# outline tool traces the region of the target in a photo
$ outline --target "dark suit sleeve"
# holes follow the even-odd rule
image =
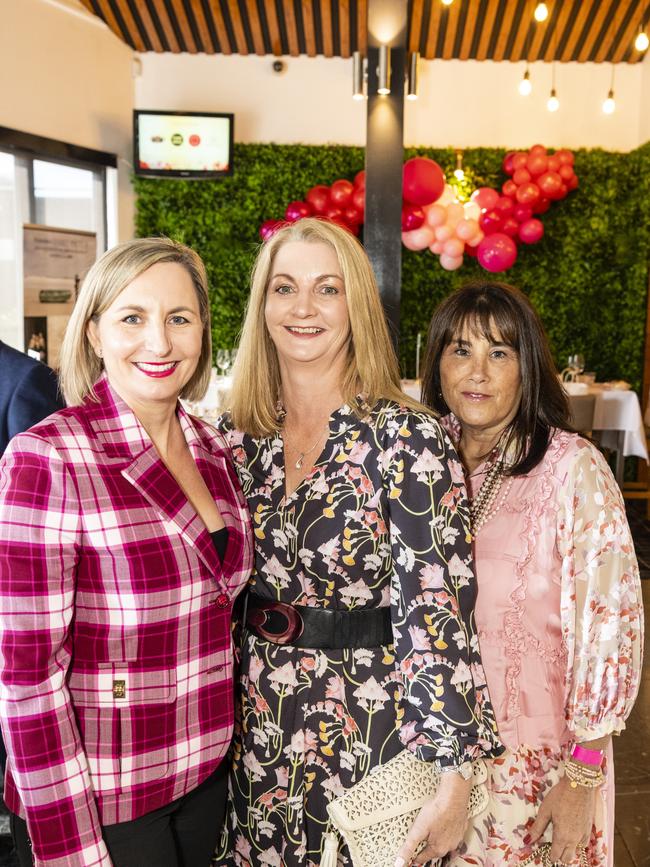
[[[17,434],[25,431],[41,420],[65,406],[64,402],[58,390],[58,380],[53,370],[44,364],[39,363],[31,367],[14,390],[9,405],[7,416],[8,435],[10,439]]]

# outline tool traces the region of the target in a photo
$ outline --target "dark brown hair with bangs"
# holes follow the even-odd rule
[[[525,294],[513,286],[495,281],[476,281],[462,286],[445,299],[435,310],[429,327],[426,359],[422,385],[422,401],[442,416],[450,411],[442,395],[440,361],[445,348],[461,336],[466,326],[493,342],[498,336],[498,341],[510,346],[518,353],[521,373],[522,397],[518,411],[510,426],[508,445],[514,445],[514,462],[508,471],[508,475],[523,475],[533,469],[542,459],[547,449],[554,429],[572,431],[568,399],[559,381],[541,321]]]

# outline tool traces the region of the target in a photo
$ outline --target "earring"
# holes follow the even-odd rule
[[[102,348],[100,347],[99,346],[96,350],[96,354],[98,358],[102,358]]]

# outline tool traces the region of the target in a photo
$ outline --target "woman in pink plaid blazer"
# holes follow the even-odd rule
[[[252,551],[248,513],[223,439],[212,427],[186,414],[177,398],[197,399],[206,388],[211,366],[209,307],[205,267],[193,251],[166,239],[141,239],[111,249],[90,270],[68,327],[61,355],[61,382],[69,406],[13,439],[0,466],[0,720],[8,752],[5,793],[21,863],[50,867],[208,867],[221,823],[218,811],[224,807],[226,769],[222,760],[230,744],[233,721],[233,666],[230,631],[232,603],[251,571]]]

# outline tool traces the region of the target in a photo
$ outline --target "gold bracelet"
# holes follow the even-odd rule
[[[550,861],[550,855],[551,843],[544,843],[531,853],[524,861],[520,862],[520,867],[527,865],[534,864],[539,858],[542,867],[554,867],[554,863]],[[580,867],[588,867],[588,864],[585,847],[578,847]]]
[[[602,785],[605,781],[605,777],[600,767],[589,768],[567,759],[564,767],[565,771],[565,775],[570,782],[570,786],[573,788],[580,786],[588,788],[596,788]]]

